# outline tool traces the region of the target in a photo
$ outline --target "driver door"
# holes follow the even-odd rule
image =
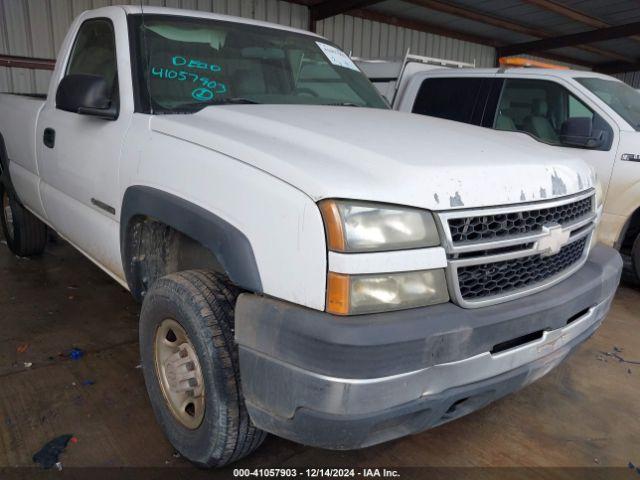
[[[119,223],[120,193],[118,177],[121,148],[132,118],[132,111],[122,101],[122,81],[128,81],[121,68],[124,62],[118,60],[117,49],[127,47],[119,42],[124,32],[117,32],[117,25],[126,27],[125,19],[107,18],[103,16],[98,18],[86,18],[81,21],[74,39],[68,39],[71,53],[64,65],[58,66],[52,81],[58,83],[68,74],[88,74],[104,76],[111,92],[111,101],[118,105],[118,116],[115,121],[61,110],[56,106],[55,91],[50,91],[47,102],[39,118],[37,129],[38,150],[37,155],[41,181],[40,192],[47,220],[59,233],[110,273],[120,276],[122,272],[119,243]]]

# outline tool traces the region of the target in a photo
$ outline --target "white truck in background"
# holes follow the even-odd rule
[[[200,466],[221,466],[253,452],[269,432],[303,444],[335,449],[359,448],[420,431],[465,415],[543,376],[596,331],[608,311],[619,280],[622,263],[616,250],[595,243],[594,233],[602,208],[593,170],[574,155],[520,136],[390,110],[373,86],[345,54],[321,36],[272,24],[199,12],[135,6],[113,6],[86,12],[75,20],[63,44],[46,99],[0,94],[1,221],[8,246],[18,255],[38,255],[46,248],[47,227],[56,231],[142,302],[139,340],[144,377],[155,416],[177,451]]]
[[[630,277],[640,283],[640,93],[616,78],[597,73],[559,68],[512,68],[476,69],[472,64],[428,58],[408,54],[404,61],[358,60],[357,64],[396,110],[437,117],[495,129],[523,133],[564,151],[573,151],[596,170],[603,189],[604,207],[603,219],[598,231],[598,240],[622,252]]]

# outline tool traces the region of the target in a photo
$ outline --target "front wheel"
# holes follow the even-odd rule
[[[184,457],[201,466],[219,467],[235,461],[249,454],[261,444],[266,435],[252,424],[245,406],[240,385],[238,356],[233,337],[233,319],[235,302],[238,292],[220,276],[207,271],[185,271],[163,277],[156,281],[144,298],[140,320],[140,347],[145,381],[155,415],[169,440]]]
[[[8,246],[14,254],[23,257],[28,257],[42,254],[45,248],[47,240],[47,226],[27,210],[14,198],[4,186],[0,185],[0,195],[2,210],[0,217],[3,233]]]

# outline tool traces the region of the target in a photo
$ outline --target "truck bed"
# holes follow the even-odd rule
[[[17,190],[25,176],[35,175],[37,171],[35,155],[36,138],[36,124],[39,114],[45,103],[46,96],[41,96],[10,94],[0,94],[0,134],[5,145],[8,159],[10,163],[12,175],[16,167],[22,172],[21,178],[16,177],[13,182]]]

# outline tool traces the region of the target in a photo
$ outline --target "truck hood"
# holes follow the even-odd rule
[[[386,110],[346,107],[279,105],[210,106],[195,114],[154,116],[149,123],[153,131],[191,142],[247,163],[296,187],[316,201],[325,198],[344,198],[401,204],[434,210],[513,204],[557,197],[581,192],[595,185],[595,176],[587,165],[564,149],[545,145],[523,134],[501,132],[440,119]]]

